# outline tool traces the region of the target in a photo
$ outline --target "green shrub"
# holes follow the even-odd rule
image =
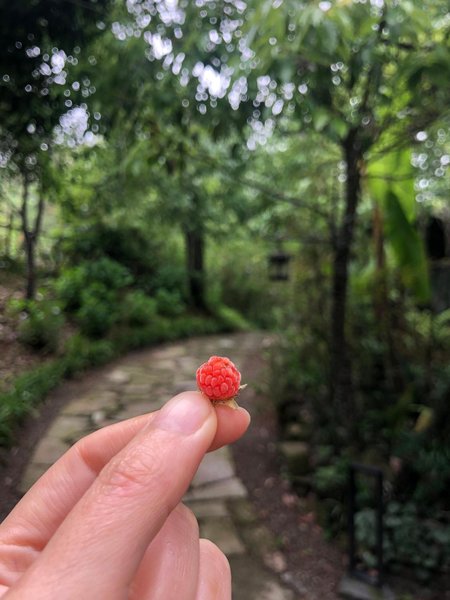
[[[223,330],[223,327],[219,321],[213,318],[209,318],[193,315],[183,315],[170,321],[171,323],[173,339],[187,337],[193,335],[206,335],[216,333]]]
[[[152,277],[158,261],[158,250],[162,247],[157,235],[149,234],[147,223],[144,227],[133,226],[122,222],[118,225],[114,225],[102,223],[97,223],[86,228],[84,225],[75,230],[73,235],[65,240],[63,250],[65,255],[74,263],[84,263],[85,261],[106,258],[121,264],[139,281],[141,277],[145,278]]]
[[[216,333],[224,330],[223,325],[219,320],[212,318],[207,318],[200,316],[184,314],[180,316],[170,318],[157,315],[151,322],[144,325],[131,327],[122,325],[114,328],[111,334],[111,338],[116,346],[122,351],[146,346],[164,341],[169,341],[186,337],[193,335],[204,335]]]
[[[275,307],[285,303],[283,297],[287,291],[286,287],[274,285],[268,280],[267,263],[267,248],[265,243],[255,238],[249,242],[247,229],[244,236],[229,240],[212,240],[212,249],[209,254],[207,296],[208,305],[223,304],[236,310],[252,323],[264,328],[268,328],[274,326],[273,312]],[[218,244],[217,252],[214,252],[214,244]]]
[[[213,307],[212,311],[215,317],[222,323],[225,330],[234,331],[249,331],[251,328],[251,324],[236,310],[227,306],[223,305],[218,305]]]
[[[124,352],[132,349],[136,349],[174,339],[173,328],[170,320],[164,317],[157,316],[145,324],[132,326],[122,324],[114,328],[111,334],[111,339],[120,352]]]
[[[42,350],[46,352],[55,352],[58,350],[61,338],[61,333],[65,320],[61,312],[59,305],[53,301],[44,299],[30,301],[22,300],[16,300],[9,303],[8,311],[19,315],[18,334],[19,340],[24,344],[36,350]]]
[[[180,293],[182,298],[186,298],[186,271],[184,265],[178,264],[172,264],[166,263],[160,265],[152,276],[150,283],[150,291],[155,294],[158,290],[162,289],[171,292],[176,292]]]
[[[426,520],[421,516],[417,505],[411,502],[404,504],[389,502],[386,508],[384,519],[384,536],[383,551],[385,564],[393,571],[406,566],[413,569],[420,580],[428,580],[435,571],[446,570],[450,567],[450,525],[440,520]],[[355,517],[356,536],[364,562],[370,569],[376,565],[375,542],[375,511],[370,508],[365,508],[357,513]]]
[[[8,446],[12,443],[14,429],[33,408],[65,377],[70,377],[90,367],[106,363],[122,352],[149,345],[188,336],[217,333],[224,330],[224,325],[220,319],[185,314],[174,317],[163,317],[156,314],[149,323],[139,324],[130,324],[120,323],[110,331],[108,339],[93,340],[78,334],[70,338],[65,345],[63,356],[31,371],[16,379],[11,390],[0,395],[0,446]],[[108,320],[108,302],[110,312],[115,310],[113,299],[116,295],[108,292],[105,286],[92,285],[81,294],[82,304],[80,318],[84,320],[90,336],[94,322],[98,323],[100,328],[105,327],[104,322]],[[149,298],[133,293],[133,300],[127,300],[140,308],[136,312],[138,321],[142,321],[142,306],[147,316],[150,308],[154,311],[154,302],[148,303]],[[104,301],[98,302],[100,296]]]
[[[94,337],[99,337],[105,335],[117,321],[119,317],[117,294],[113,290],[109,290],[103,283],[91,283],[81,294],[81,300],[80,307],[76,314],[76,318],[83,334]]]
[[[72,337],[68,342],[66,346],[66,353],[62,360],[64,375],[70,377],[87,368],[93,366],[97,366],[105,364],[116,356],[117,352],[112,342],[108,340],[91,340],[86,338],[79,334]]]
[[[175,317],[181,315],[185,311],[186,307],[185,303],[180,292],[176,290],[170,290],[163,288],[161,288],[156,291],[155,296],[157,307],[157,312],[162,315],[170,317]]]
[[[394,451],[401,464],[401,469],[393,483],[393,493],[395,498],[401,502],[407,502],[411,500],[422,507],[424,512],[432,516],[437,512],[445,510],[448,505],[448,491],[450,487],[450,443],[438,440],[424,432],[409,432],[402,435]]]
[[[148,296],[140,290],[136,290],[127,293],[120,305],[121,321],[131,326],[147,325],[155,316],[157,311],[157,303],[155,299]]]
[[[86,284],[86,274],[84,266],[77,266],[64,270],[60,276],[55,282],[54,286],[56,294],[63,304],[66,310],[73,311],[80,307],[81,294]]]
[[[314,488],[322,497],[332,497],[336,499],[342,499],[346,492],[348,479],[348,461],[344,459],[332,461],[331,464],[322,466],[317,468],[314,475]]]
[[[0,446],[7,446],[12,440],[12,432],[14,427],[23,420],[37,404],[45,398],[49,391],[55,387],[61,379],[64,374],[64,367],[58,359],[33,369],[17,378],[12,389],[4,394],[0,394]]]
[[[110,292],[121,290],[132,283],[132,277],[130,273],[124,266],[117,262],[105,257],[103,257],[95,261],[86,262],[74,267],[64,270],[55,284],[55,289],[58,296],[64,304],[67,311],[74,311],[80,308],[83,302],[83,294],[88,287],[94,284],[103,286]]]
[[[11,390],[0,395],[0,447],[7,446],[12,442],[14,428],[31,412],[64,377],[70,377],[89,367],[104,364],[114,358],[116,351],[111,342],[105,340],[91,341],[79,335],[74,335],[66,345],[64,357],[49,362],[33,369],[17,378]]]
[[[132,283],[133,279],[128,269],[119,263],[107,257],[102,257],[96,261],[88,262],[85,265],[86,273],[88,282],[94,282],[103,284],[110,290],[119,290],[124,288]]]

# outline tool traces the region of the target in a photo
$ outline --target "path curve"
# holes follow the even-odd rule
[[[245,363],[268,343],[266,335],[256,332],[203,337],[166,345],[128,355],[101,371],[87,390],[82,380],[76,386],[80,393],[65,404],[38,443],[22,478],[19,488],[23,493],[79,438],[103,426],[157,409],[175,394],[196,388],[195,373],[198,366],[214,354],[227,355],[239,366],[245,375]],[[271,564],[277,569],[276,543],[268,530],[259,522],[247,497],[247,491],[239,477],[229,448],[222,448],[204,458],[184,499],[196,515],[199,522],[201,535],[214,541],[229,558],[233,573],[233,600],[296,600],[296,594],[284,584],[278,574],[267,567]],[[258,540],[257,547],[248,539]],[[254,533],[249,539],[249,529]]]

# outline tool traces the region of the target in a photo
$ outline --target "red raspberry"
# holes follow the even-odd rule
[[[225,402],[234,399],[240,388],[241,374],[231,360],[225,357],[211,356],[208,361],[200,366],[196,373],[197,384],[200,391],[212,401]]]

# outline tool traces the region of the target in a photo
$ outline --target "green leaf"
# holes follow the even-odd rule
[[[329,113],[325,109],[319,108],[317,108],[313,116],[314,120],[314,127],[316,131],[322,131],[328,123],[329,121]]]
[[[341,119],[337,118],[333,118],[330,124],[332,129],[337,136],[340,140],[344,139],[348,132],[348,126],[346,122]]]
[[[401,202],[395,192],[391,190],[387,193],[384,204],[386,235],[395,255],[397,263],[400,268],[404,283],[415,295],[418,301],[425,302],[430,299],[430,288],[428,266],[423,242],[414,225],[408,220]]]
[[[414,189],[414,177],[413,168],[411,164],[411,153],[409,149],[389,153],[373,160],[369,160],[367,172],[368,178],[368,187],[374,199],[381,203],[391,190],[396,194],[401,204],[408,221],[413,222],[416,216],[416,205]]]

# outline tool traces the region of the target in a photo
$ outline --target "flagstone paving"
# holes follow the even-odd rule
[[[44,471],[81,437],[103,426],[157,409],[176,393],[196,388],[195,377],[196,368],[213,354],[226,354],[240,366],[265,345],[265,336],[258,332],[232,335],[197,338],[152,349],[124,357],[102,375],[89,390],[67,404],[59,413],[37,446],[20,485],[21,492],[25,492]],[[295,600],[295,593],[283,584],[280,574],[285,568],[283,557],[277,550],[275,541],[269,531],[259,522],[247,497],[246,487],[236,475],[234,462],[229,448],[223,448],[204,457],[184,500],[198,518],[201,535],[214,541],[230,559],[233,575],[233,600]]]

